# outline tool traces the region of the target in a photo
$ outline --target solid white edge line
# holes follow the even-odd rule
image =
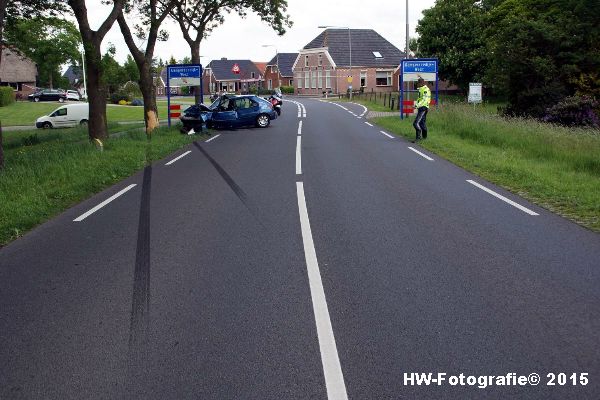
[[[302,120],[300,121],[299,122],[298,131],[298,135],[301,135],[302,134],[302,130],[303,122]]]
[[[373,127],[373,125],[371,123],[367,122],[364,123],[371,127]]]
[[[297,136],[297,140],[296,157],[296,172],[297,176],[302,174],[301,161],[301,136]]]
[[[384,131],[381,131],[379,132],[386,136],[392,139],[395,137],[389,134]]]
[[[348,398],[338,353],[323,286],[311,230],[304,191],[303,182],[297,182],[297,192],[299,212],[304,250],[310,289],[319,345],[327,392],[328,400],[347,400]]]
[[[165,166],[167,166],[171,165],[180,159],[191,153],[191,150],[189,150],[172,160],[166,163]]]
[[[539,214],[509,199],[490,189],[472,180],[466,180],[471,184],[486,192],[499,199],[511,205],[528,214],[532,216],[539,216]]]
[[[208,143],[217,138],[222,135],[220,134],[218,134],[213,137],[205,141],[205,143]]]
[[[409,149],[418,154],[424,158],[430,161],[434,161],[434,159],[421,152],[417,150],[412,147],[408,147]]]
[[[80,222],[82,221],[111,202],[131,189],[138,184],[132,184],[110,197],[94,207],[85,213],[73,220],[73,222]]]

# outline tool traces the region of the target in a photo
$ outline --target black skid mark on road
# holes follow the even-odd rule
[[[134,276],[131,314],[129,336],[129,348],[130,378],[135,381],[142,372],[146,359],[147,345],[149,333],[150,287],[150,206],[152,171],[152,166],[146,166],[144,170],[140,207]]]
[[[251,202],[247,194],[243,190],[233,179],[220,165],[217,161],[208,154],[205,149],[196,142],[193,142],[194,146],[198,148],[209,161],[236,195],[252,215],[263,228],[266,228],[258,217],[258,209]]]

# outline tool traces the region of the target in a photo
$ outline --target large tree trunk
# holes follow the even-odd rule
[[[194,44],[190,45],[191,51],[191,60],[192,64],[200,64],[200,42],[194,42]],[[196,86],[198,87],[194,87],[195,101],[196,105],[201,103],[201,97],[202,95],[201,90],[201,86]],[[201,78],[202,80],[202,75]]]
[[[146,133],[149,137],[154,130],[159,127],[159,122],[156,99],[155,90],[152,74],[150,70],[151,62],[145,61],[142,65],[138,66],[140,70],[140,90],[141,90],[144,102],[144,117],[146,129]]]
[[[100,46],[107,32],[109,31],[117,17],[121,14],[125,0],[114,0],[111,12],[104,22],[103,22],[96,32],[90,28],[85,0],[68,0],[68,3],[72,8],[77,19],[84,46],[87,77],[87,93],[89,105],[89,115],[88,128],[90,140],[108,138],[108,134],[106,112],[106,92],[104,87],[101,82],[102,75],[101,58],[101,51]]]
[[[86,68],[87,82],[87,92],[89,107],[89,115],[88,128],[90,141],[97,139],[103,140],[108,138],[107,118],[106,114],[107,96],[106,86],[101,83],[102,72],[101,67],[101,58],[100,43],[85,47]]]

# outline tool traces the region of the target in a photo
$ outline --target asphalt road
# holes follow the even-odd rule
[[[363,107],[352,104],[333,105],[313,99],[292,99],[284,104],[283,115],[268,128],[224,131],[209,141],[192,145],[73,208],[0,250],[0,399],[582,399],[600,399],[600,236],[538,207],[366,122]],[[484,388],[460,384],[460,376],[506,376],[513,373],[534,379],[534,372],[542,379],[538,385],[495,386]],[[444,382],[418,385],[413,373],[446,373]]]

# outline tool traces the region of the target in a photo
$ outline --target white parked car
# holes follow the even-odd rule
[[[71,127],[81,125],[86,125],[89,119],[89,103],[80,103],[78,104],[70,104],[59,107],[47,116],[43,116],[37,119],[36,123],[36,127],[45,129],[54,128]]]
[[[67,90],[66,93],[67,100],[80,101],[80,96],[78,92],[74,90]]]

